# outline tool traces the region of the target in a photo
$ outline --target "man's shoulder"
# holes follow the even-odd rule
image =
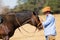
[[[49,16],[49,19],[50,17],[52,21],[53,20],[54,22],[55,18],[51,13]]]
[[[53,18],[55,17],[51,14],[49,14],[49,17],[53,17]]]
[[[51,18],[51,20],[55,20],[55,17],[51,14],[50,13],[48,18]]]

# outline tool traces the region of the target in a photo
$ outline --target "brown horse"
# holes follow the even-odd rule
[[[18,13],[14,13],[4,14],[5,15],[1,14],[0,17],[0,38],[4,40],[9,40],[10,37],[13,36],[14,33],[17,28],[22,26],[23,25],[28,23],[34,26],[38,29],[41,29],[42,27],[42,23],[40,21],[38,16],[37,15],[36,16],[34,12],[30,11],[23,11]]]

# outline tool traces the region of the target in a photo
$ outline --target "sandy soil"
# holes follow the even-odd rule
[[[23,25],[20,29],[21,29],[21,32],[17,28],[13,36],[10,38],[10,40],[45,40],[45,38],[44,38],[44,31],[42,30],[41,31],[37,31],[34,33],[35,27],[30,25],[30,24]],[[57,30],[57,36],[56,36],[56,40],[60,40],[60,15],[54,15],[56,19],[56,30]],[[45,16],[43,15],[41,17],[44,18],[45,21]],[[24,28],[26,31],[23,30],[23,28]],[[28,31],[28,32],[25,32]],[[22,28],[22,27],[24,27]]]

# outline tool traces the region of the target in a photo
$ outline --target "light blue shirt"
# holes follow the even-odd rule
[[[42,23],[44,27],[44,32],[45,36],[52,35],[56,35],[56,30],[55,23],[55,19],[53,15],[52,14],[48,14],[48,16],[46,16],[46,21]]]

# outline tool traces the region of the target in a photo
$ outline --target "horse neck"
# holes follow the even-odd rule
[[[14,30],[18,28],[19,27],[20,27],[16,20],[16,18],[14,14],[13,15],[11,14],[7,14],[9,15],[4,15],[5,24],[6,22],[11,24],[11,26],[13,29]]]

